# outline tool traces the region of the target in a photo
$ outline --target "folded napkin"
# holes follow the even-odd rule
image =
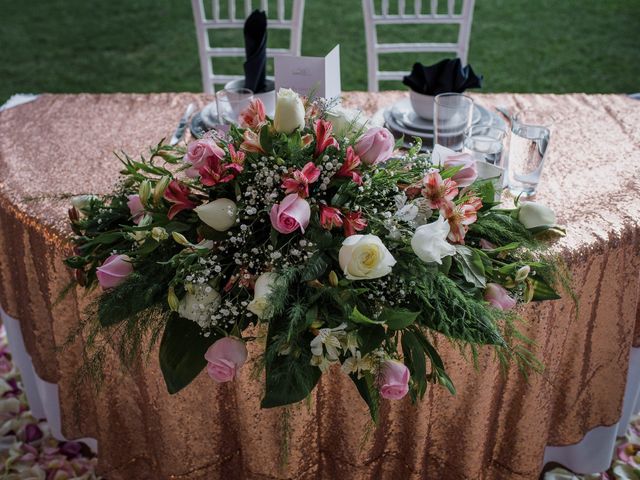
[[[245,87],[256,93],[264,92],[265,87],[267,56],[267,19],[265,11],[255,10],[250,15],[245,22],[244,29],[244,33],[246,60],[244,64],[245,78]]]
[[[403,77],[403,83],[416,92],[427,95],[436,95],[449,92],[461,93],[470,88],[481,88],[483,77],[475,74],[470,65],[463,67],[459,58],[454,59],[445,59],[433,65],[424,67],[421,63],[414,63],[411,74]]]

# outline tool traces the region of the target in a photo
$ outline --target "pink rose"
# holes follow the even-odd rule
[[[390,131],[385,128],[379,127],[373,127],[366,132],[358,141],[355,146],[355,151],[362,161],[369,165],[374,165],[378,163],[383,162],[390,158],[393,152],[395,144],[395,140]]]
[[[207,370],[208,375],[216,382],[221,383],[233,380],[237,375],[238,371],[246,361],[248,354],[245,343],[241,340],[233,337],[225,337],[218,340],[209,348],[205,354],[205,359],[208,361]]]
[[[101,266],[97,268],[96,274],[100,286],[104,289],[112,288],[117,286],[124,282],[127,277],[132,273],[133,269],[130,258],[126,255],[119,255],[112,255],[105,260]]]
[[[484,293],[484,299],[494,307],[503,310],[511,310],[517,303],[515,299],[509,295],[506,289],[500,285],[495,283],[488,283]]]
[[[310,207],[306,200],[299,197],[298,194],[293,193],[286,196],[280,204],[273,205],[270,214],[271,223],[274,229],[283,234],[289,234],[299,228],[303,234],[305,229],[308,226],[310,217]]]
[[[407,367],[401,362],[394,360],[386,360],[381,367],[381,378],[380,393],[383,398],[391,400],[398,400],[404,397],[408,392],[408,385],[410,373]]]
[[[459,187],[465,187],[470,185],[477,179],[478,175],[476,167],[476,161],[470,154],[464,153],[449,155],[444,162],[444,167],[449,168],[461,166],[462,167],[457,173],[453,175],[452,180],[456,182]]]
[[[196,178],[199,174],[198,170],[205,165],[209,158],[214,158],[221,161],[225,155],[224,151],[214,142],[211,140],[205,139],[201,139],[190,143],[188,147],[187,153],[184,157],[184,161],[193,165],[184,172],[189,178]]]
[[[140,196],[136,194],[137,195],[129,195],[127,205],[130,211],[131,216],[134,223],[139,224],[143,217],[145,212],[144,207],[140,199]]]

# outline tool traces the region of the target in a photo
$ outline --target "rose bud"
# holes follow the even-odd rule
[[[239,370],[246,361],[248,354],[245,343],[241,340],[233,337],[225,337],[218,340],[209,348],[205,354],[205,358],[208,363],[207,368],[207,372],[212,379],[218,383],[228,382],[236,378]]]
[[[391,157],[395,146],[395,140],[390,131],[382,127],[373,127],[366,132],[358,141],[355,146],[355,151],[362,161],[369,165],[374,165],[385,161]]]
[[[401,362],[394,360],[387,360],[382,364],[380,373],[381,377],[381,381],[379,390],[382,397],[386,399],[395,400],[403,398],[408,392],[408,386],[410,374],[408,368]]]
[[[112,288],[116,287],[125,281],[128,276],[132,273],[133,269],[130,259],[127,255],[119,255],[115,254],[107,258],[101,266],[97,268],[96,273],[100,286],[104,289]]]
[[[281,88],[278,92],[274,120],[274,127],[277,132],[290,134],[295,130],[304,128],[305,122],[305,109],[302,101],[299,95],[291,89]]]
[[[493,283],[488,283],[484,293],[484,299],[494,307],[503,310],[511,310],[517,303],[515,299],[509,295],[507,290],[499,284]]]

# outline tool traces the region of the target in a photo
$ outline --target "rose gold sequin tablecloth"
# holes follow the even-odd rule
[[[537,342],[536,352],[547,370],[527,383],[513,370],[503,377],[489,353],[482,354],[476,371],[443,341],[438,342],[459,394],[452,396],[442,388],[431,387],[422,403],[413,407],[408,400],[383,405],[379,427],[370,429],[367,411],[349,380],[337,371],[325,376],[309,401],[288,409],[260,410],[261,383],[250,379],[251,366],[244,368],[239,382],[217,386],[204,375],[176,396],[167,395],[155,357],[126,371],[112,362],[100,393],[88,385],[73,389],[82,350],[78,343],[61,350],[65,338],[78,324],[85,299],[77,292],[56,303],[56,299],[72,277],[61,261],[70,251],[66,218],[68,195],[109,192],[120,168],[112,150],[136,154],[170,133],[186,104],[194,101],[203,106],[207,98],[193,94],[44,95],[34,102],[0,113],[0,305],[21,323],[27,347],[39,377],[59,385],[64,432],[68,438],[95,437],[99,443],[101,472],[109,479],[408,479],[535,479],[540,471],[544,446],[576,443],[592,427],[615,424],[620,416],[630,346],[640,345],[639,296],[640,170],[640,102],[616,95],[475,95],[479,103],[553,111],[556,121],[539,197],[557,211],[560,222],[568,224],[568,235],[555,246],[570,266],[580,303],[577,313],[569,299],[528,307],[526,332]],[[371,113],[401,97],[397,92],[379,94],[347,93],[345,102]],[[284,438],[290,446],[287,463],[282,460]]]

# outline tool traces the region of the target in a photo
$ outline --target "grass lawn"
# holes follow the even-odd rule
[[[190,3],[186,0],[32,0],[28,2],[0,0],[0,103],[15,92],[108,92],[201,91],[198,54]],[[640,2],[636,0],[476,0],[469,61],[485,78],[485,91],[553,92],[640,92]],[[302,54],[323,56],[337,43],[341,44],[343,90],[366,90],[366,57],[361,2],[357,0],[306,0]],[[409,54],[389,58],[387,66],[408,70],[415,60],[431,63],[436,59]],[[405,28],[384,34],[410,41],[418,36],[419,28]],[[435,32],[441,39],[449,32]],[[277,42],[277,34],[269,38]]]

